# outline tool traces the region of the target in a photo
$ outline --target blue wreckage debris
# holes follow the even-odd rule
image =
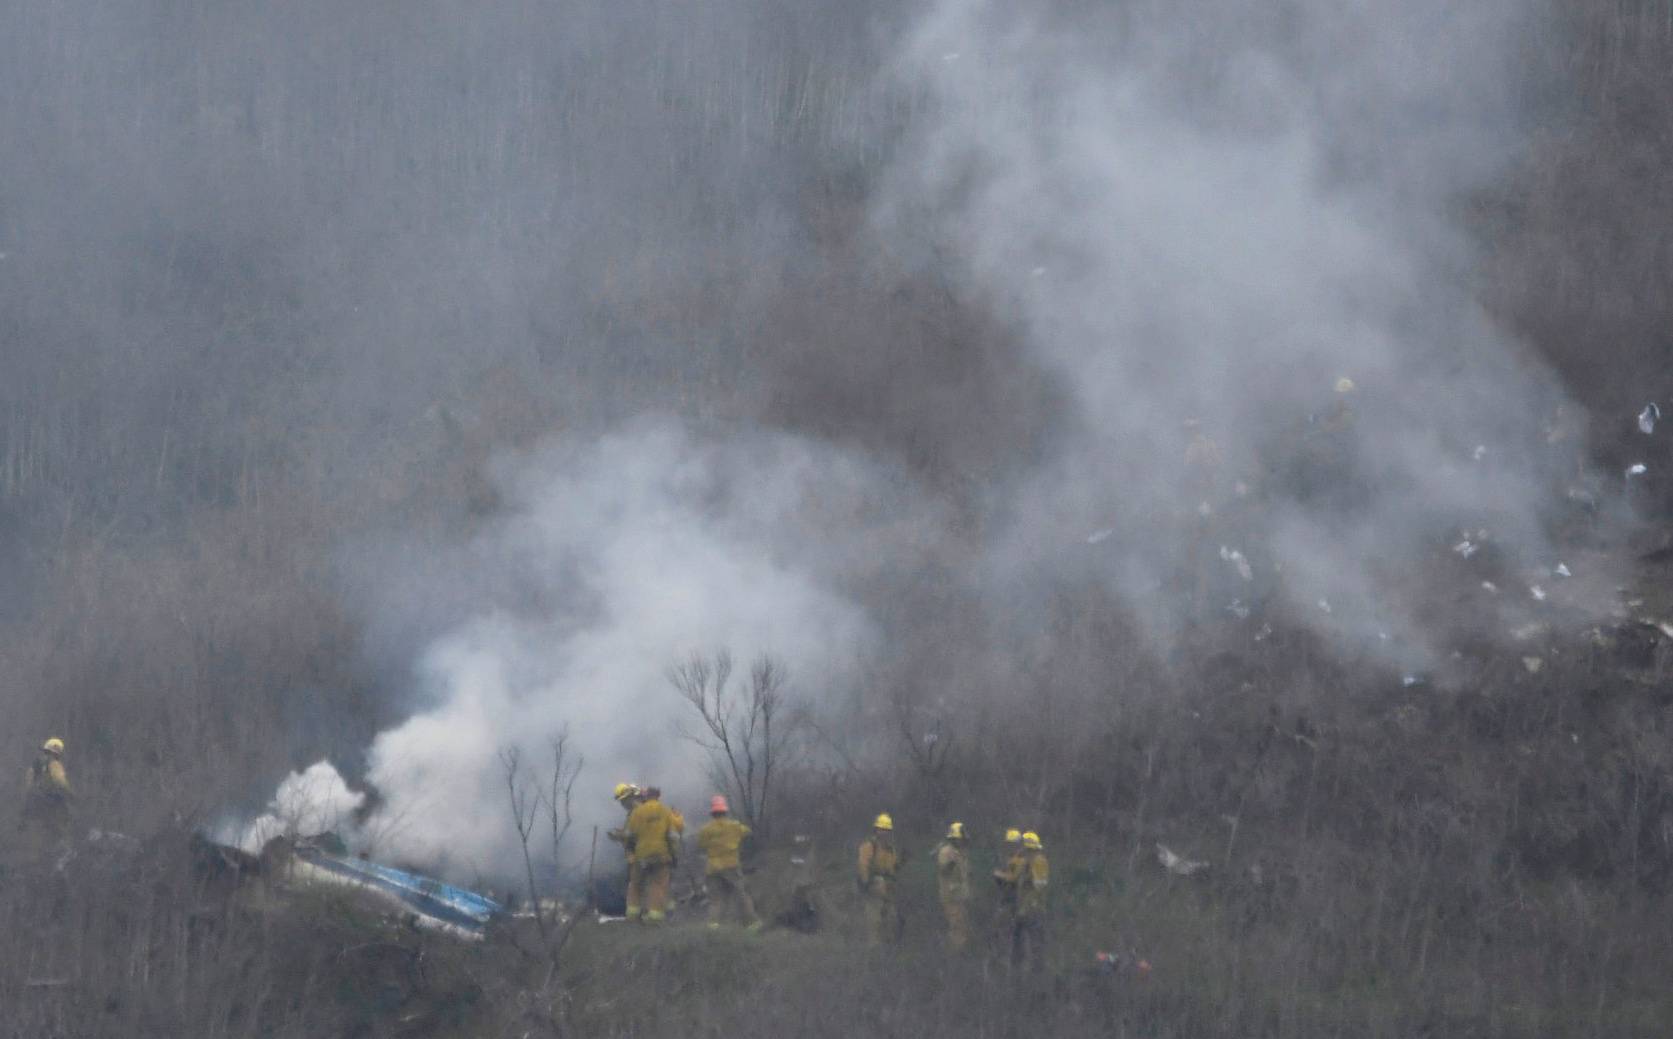
[[[415,925],[475,941],[484,937],[489,921],[505,912],[503,905],[488,897],[422,875],[347,856],[334,854],[310,842],[297,842],[290,868],[291,878],[298,883],[348,887],[372,896],[406,914]]]

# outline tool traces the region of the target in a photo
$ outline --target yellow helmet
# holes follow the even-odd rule
[[[962,840],[966,839],[966,835],[964,825],[959,820],[951,823],[945,839],[954,840]]]
[[[62,755],[65,750],[63,740],[57,737],[53,737],[46,740],[41,749],[46,753],[54,755]]]
[[[613,795],[615,800],[619,801],[624,801],[631,797],[638,796],[641,792],[639,787],[633,783],[621,782],[614,787]]]
[[[1015,828],[1006,830],[1004,837],[1004,843],[1011,844],[1021,843],[1023,836],[1021,831]]]
[[[889,831],[893,831],[894,825],[891,816],[887,813],[879,814],[874,823],[874,828],[878,830]]]
[[[1350,378],[1344,376],[1338,379],[1335,385],[1335,390],[1337,394],[1345,395],[1350,394],[1356,391],[1357,387],[1356,383]]]
[[[1022,834],[1022,843],[1024,848],[1032,850],[1043,850],[1043,846],[1039,837],[1036,833],[1030,831]]]

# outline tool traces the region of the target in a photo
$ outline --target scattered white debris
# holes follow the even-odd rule
[[[1638,416],[1638,427],[1643,434],[1648,435],[1653,433],[1657,422],[1662,415],[1658,404],[1650,402]]]
[[[1511,630],[1512,637],[1518,641],[1527,641],[1541,634],[1544,630],[1544,625],[1537,623],[1531,623]]]
[[[1673,639],[1673,623],[1663,620],[1645,617],[1635,618],[1638,623],[1655,628],[1668,638]]]
[[[1227,611],[1240,620],[1247,620],[1251,613],[1250,607],[1243,603],[1241,599],[1233,601],[1227,608]]]
[[[1319,609],[1320,609],[1327,614],[1331,614],[1333,611],[1331,605],[1327,599],[1320,598],[1317,603]]]
[[[1086,538],[1086,543],[1090,545],[1094,545],[1098,544],[1112,536],[1114,532],[1113,528],[1104,528],[1093,533]]]
[[[1252,581],[1253,575],[1251,564],[1240,550],[1232,549],[1222,545],[1219,550],[1220,557],[1223,561],[1233,564],[1244,581]]]
[[[1467,538],[1452,547],[1452,551],[1465,559],[1471,558],[1480,548],[1474,543]]]
[[[1386,642],[1390,640],[1390,637],[1387,632],[1378,632],[1378,639],[1381,641]]]
[[[1554,571],[1555,576],[1563,578],[1568,578],[1572,577],[1572,572],[1564,563],[1559,562]]]
[[[1158,860],[1167,871],[1182,876],[1191,876],[1208,868],[1209,864],[1203,861],[1189,860],[1182,857],[1172,851],[1162,844],[1156,844]]]
[[[1489,451],[1485,445],[1477,445],[1472,452],[1472,458],[1476,461],[1481,461]]]
[[[1647,466],[1642,463],[1635,463],[1628,468],[1625,474],[1628,479],[1643,475],[1647,473]]]
[[[1402,685],[1409,688],[1420,684],[1422,680],[1420,676],[1411,673],[1407,673],[1402,678]]]
[[[1526,670],[1532,674],[1537,674],[1544,668],[1544,662],[1542,658],[1531,656],[1522,658],[1522,662]]]
[[[1540,585],[1532,585],[1529,589],[1531,596],[1537,601],[1546,601],[1547,594]]]
[[[1269,624],[1264,624],[1254,637],[1254,641],[1259,642],[1263,641],[1273,634],[1273,630]]]
[[[1480,586],[1486,591],[1496,595],[1499,590],[1495,583],[1488,581],[1483,581]]]

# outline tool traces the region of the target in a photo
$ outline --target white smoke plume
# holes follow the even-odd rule
[[[607,792],[618,779],[661,784],[675,804],[695,808],[708,791],[707,763],[698,749],[672,732],[688,707],[670,688],[666,669],[691,653],[726,648],[740,661],[771,653],[788,665],[794,695],[815,696],[850,672],[873,636],[862,611],[812,567],[826,553],[790,539],[819,525],[818,513],[859,486],[860,472],[831,450],[787,437],[703,443],[670,424],[648,423],[584,446],[559,444],[498,466],[507,515],[474,540],[460,558],[506,581],[470,617],[427,649],[414,674],[428,706],[375,740],[366,777],[383,798],[370,822],[384,831],[380,852],[459,875],[508,873],[517,853],[499,751],[517,747],[532,766],[549,760],[549,741],[567,729],[587,763],[575,803],[578,834],[593,824],[616,825],[620,814]]]
[[[333,831],[357,838],[359,829],[355,816],[365,802],[365,795],[350,788],[333,765],[322,760],[300,772],[293,772],[281,781],[265,812],[247,824],[224,826],[217,838],[253,854],[276,837],[312,836]]]
[[[701,436],[671,420],[631,422],[601,439],[574,434],[531,453],[500,458],[495,518],[467,537],[420,537],[362,567],[382,587],[365,609],[377,654],[395,646],[414,692],[408,719],[375,738],[365,776],[381,797],[372,815],[387,851],[455,874],[508,872],[513,838],[496,752],[511,746],[535,763],[565,725],[589,763],[577,805],[582,826],[618,818],[607,788],[618,779],[657,782],[691,808],[706,786],[704,762],[670,731],[683,708],[663,675],[689,652],[727,646],[739,661],[767,651],[785,659],[798,696],[818,700],[855,674],[896,667],[932,697],[1011,696],[1027,680],[1108,681],[1097,646],[1082,667],[1033,676],[1021,648],[1049,660],[1057,637],[1052,610],[1080,610],[1079,594],[1058,594],[1095,580],[1146,624],[1163,653],[1195,622],[1288,617],[1344,653],[1380,658],[1394,675],[1443,667],[1448,629],[1464,615],[1504,632],[1527,623],[1530,596],[1478,596],[1437,610],[1422,572],[1432,558],[1455,568],[1460,528],[1491,545],[1510,567],[1550,566],[1542,531],[1560,461],[1546,451],[1543,425],[1562,400],[1555,383],[1475,301],[1462,214],[1517,146],[1516,44],[1526,5],[1321,0],[1013,5],[988,0],[934,0],[891,46],[884,87],[891,115],[857,150],[889,157],[880,188],[867,200],[876,249],[996,321],[1024,352],[896,358],[857,340],[850,355],[835,340],[715,348],[706,377],[733,373],[805,408]],[[936,362],[1047,376],[1063,393],[1016,393],[945,377]],[[751,283],[774,287],[777,269],[818,268],[792,238],[751,259]],[[939,460],[956,490],[928,490],[881,459],[917,454]],[[1054,409],[1010,423],[994,407]],[[608,413],[633,415],[632,379]],[[994,444],[991,430],[1023,430],[1029,442]],[[799,422],[829,437],[773,430]]]
[[[1464,520],[1483,522],[1522,566],[1548,560],[1538,521],[1552,499],[1541,427],[1559,398],[1555,385],[1473,301],[1460,211],[1516,144],[1513,61],[1525,5],[1495,2],[1017,5],[981,0],[942,0],[907,38],[895,74],[924,103],[876,223],[894,241],[928,233],[972,297],[992,299],[1038,357],[1073,389],[1072,434],[1016,495],[989,563],[996,588],[1050,580],[1091,566],[1165,638],[1199,613],[1222,614],[1240,578],[1216,559],[1220,544],[1250,546],[1262,595],[1345,647],[1427,666],[1446,624],[1409,585],[1416,564]],[[1195,602],[1189,590],[1203,570],[1214,601]]]

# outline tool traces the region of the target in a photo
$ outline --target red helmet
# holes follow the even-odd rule
[[[716,794],[711,799],[710,810],[711,814],[723,814],[729,812],[729,807],[726,798],[722,795]]]

